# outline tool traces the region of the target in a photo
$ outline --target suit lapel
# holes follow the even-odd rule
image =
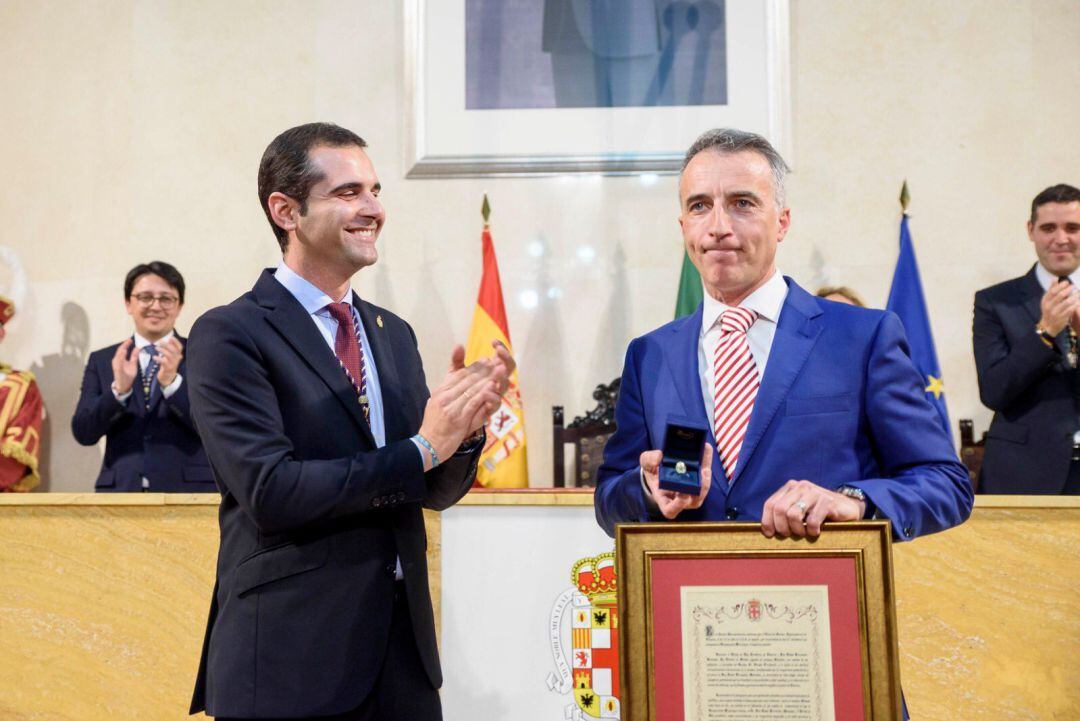
[[[1041,300],[1045,292],[1039,282],[1034,266],[1024,277],[1022,288],[1024,297],[1023,306],[1031,317],[1032,327],[1041,320]],[[1067,328],[1055,337],[1054,342],[1063,359],[1068,357],[1069,348],[1069,336]]]
[[[724,480],[713,483],[710,497],[718,492],[726,498],[728,487],[727,479],[717,453],[712,418],[707,415],[705,403],[702,393],[698,354],[701,334],[703,304],[699,304],[697,310],[680,325],[676,324],[670,330],[670,335],[664,339],[662,347],[666,366],[670,370],[683,416],[707,427],[707,440],[714,449],[712,467],[714,480]]]
[[[386,441],[408,437],[407,418],[399,410],[404,407],[400,395],[401,385],[398,370],[399,361],[394,349],[390,331],[381,323],[372,305],[362,301],[354,291],[353,302],[359,313],[373,357],[371,361],[378,376],[381,397]]]
[[[296,299],[273,276],[272,271],[266,270],[255,285],[254,292],[260,304],[268,310],[267,320],[297,354],[330,389],[347,411],[370,444],[376,445],[370,429],[364,418],[355,390],[346,377],[334,353],[330,349],[309,315]]]
[[[706,417],[704,401],[702,397],[700,374],[698,366],[698,351],[703,307],[700,303],[697,310],[680,325],[674,325],[662,346],[666,365],[670,370],[683,415],[710,427],[709,436],[710,442],[714,443],[712,438],[711,421]]]
[[[1023,306],[1027,311],[1030,316],[1033,325],[1039,321],[1041,317],[1041,298],[1044,292],[1038,281],[1034,267],[1025,275],[1022,284]]]
[[[820,318],[822,312],[810,295],[790,279],[786,278],[789,288],[788,295],[782,307],[777,327],[771,347],[765,373],[762,379],[740,453],[732,484],[738,481],[749,464],[755,450],[805,364],[823,328]]]

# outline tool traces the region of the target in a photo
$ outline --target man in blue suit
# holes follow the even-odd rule
[[[93,352],[88,359],[77,406],[71,424],[74,437],[82,445],[91,446],[106,438],[105,454],[94,488],[99,492],[217,492],[209,464],[193,422],[189,408],[185,358],[186,340],[175,331],[175,323],[183,306],[185,286],[183,277],[172,264],[155,261],[135,266],[124,279],[125,308],[134,321],[134,334],[124,341]]]
[[[824,522],[874,517],[891,519],[897,541],[953,527],[968,517],[974,496],[967,476],[924,393],[922,379],[911,362],[901,322],[894,314],[816,299],[776,270],[775,254],[791,223],[784,199],[785,162],[762,136],[733,130],[713,130],[702,135],[686,153],[680,184],[680,222],[687,252],[701,275],[706,297],[696,312],[632,341],[627,352],[616,413],[617,430],[607,443],[594,498],[598,523],[612,536],[617,523],[668,519],[760,521],[765,536],[818,536]],[[710,429],[702,465],[702,492],[696,496],[659,489],[658,474],[666,426],[670,417],[688,417]]]

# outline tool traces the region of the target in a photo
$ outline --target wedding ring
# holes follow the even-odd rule
[[[807,525],[806,516],[807,518],[807,502],[799,500],[795,505],[799,508],[802,513],[802,517],[801,520],[804,526]]]
[[[678,461],[675,466],[675,471],[680,474],[685,474],[687,469],[685,462],[681,461]]]

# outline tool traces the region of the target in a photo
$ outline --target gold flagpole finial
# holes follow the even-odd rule
[[[487,195],[488,194],[484,193],[481,211],[484,223],[486,226],[488,223],[491,210]]]
[[[899,198],[902,209],[902,212],[906,214],[910,200],[910,196],[907,183],[905,178],[903,183]]]

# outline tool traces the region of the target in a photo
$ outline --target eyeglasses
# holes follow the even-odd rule
[[[164,295],[156,296],[150,293],[140,293],[140,294],[130,296],[143,308],[150,308],[156,300],[163,310],[170,310],[177,306],[179,298],[173,295]]]

